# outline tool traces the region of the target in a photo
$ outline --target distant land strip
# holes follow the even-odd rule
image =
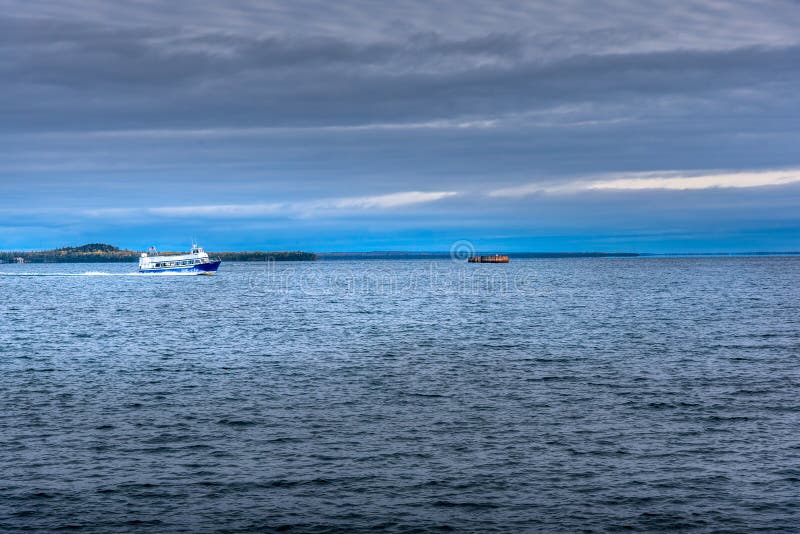
[[[393,251],[377,251],[375,252],[333,252],[317,253],[318,259],[323,261],[338,260],[358,260],[373,259],[377,260],[398,259],[446,259],[451,257],[450,252],[415,252]],[[629,257],[648,256],[647,254],[622,252],[520,252],[516,253],[503,253],[512,258],[580,258]]]
[[[791,256],[800,255],[800,252],[791,251],[759,252],[761,251],[724,253],[714,252],[664,253],[608,252],[507,252],[491,250],[487,251],[475,252],[481,255],[502,254],[508,256],[512,259],[583,258],[648,258],[671,257],[730,257],[753,256]],[[376,251],[374,252],[321,252],[316,254],[319,261],[356,260],[386,260],[449,259],[452,255],[448,252],[417,252],[395,251]]]
[[[512,259],[553,258],[647,258],[716,257],[767,256],[798,256],[800,252],[666,252],[662,253],[650,252],[497,252],[488,252],[482,251],[480,255],[502,254]],[[449,252],[417,252],[390,251],[386,252],[317,252],[317,258],[321,261],[354,260],[437,260],[448,259],[452,257]]]
[[[209,252],[210,256],[229,262],[299,261],[389,260],[448,259],[452,256],[447,252],[374,251],[370,252],[330,252],[318,253],[298,251],[242,251],[238,252]],[[93,243],[75,247],[66,247],[57,249],[40,251],[0,251],[0,263],[16,263],[20,257],[24,263],[93,263],[116,262],[137,262],[141,252],[119,248],[108,244]],[[644,253],[622,252],[526,252],[506,253],[512,259],[541,258],[616,258],[649,257],[756,256],[793,256],[800,255],[799,251],[783,252],[762,252],[754,251],[734,253]],[[158,252],[163,255],[185,254],[185,252]],[[489,253],[483,250],[482,254]]]
[[[0,252],[0,263],[15,263],[19,257],[26,263],[98,263],[121,262],[137,262],[141,252],[123,249],[111,245],[99,243],[93,243],[75,247],[66,247],[58,249],[41,251],[20,251]],[[268,252],[260,251],[249,251],[245,252],[209,252],[210,257],[217,257],[225,261],[313,261],[317,260],[317,255],[311,252],[289,251]],[[186,252],[158,252],[163,255],[184,254]]]

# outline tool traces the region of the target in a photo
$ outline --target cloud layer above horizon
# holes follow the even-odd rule
[[[0,1],[0,249],[35,248],[102,240],[129,247],[180,246],[193,234],[213,248],[344,250],[394,249],[441,250],[457,239],[471,239],[481,248],[508,250],[565,250],[720,251],[800,249],[800,33],[800,9],[790,0],[769,2],[631,1],[559,2],[400,1],[387,6],[365,1],[228,2],[84,1]]]

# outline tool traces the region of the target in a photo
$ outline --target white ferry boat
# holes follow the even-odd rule
[[[178,273],[201,274],[210,275],[215,273],[220,266],[221,260],[214,258],[210,258],[208,254],[200,247],[196,244],[192,244],[191,253],[179,255],[159,255],[155,248],[151,247],[148,253],[142,253],[139,262],[139,273]]]

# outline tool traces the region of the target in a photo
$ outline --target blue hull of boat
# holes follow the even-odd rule
[[[151,269],[140,269],[139,272],[147,274],[170,273],[208,274],[212,274],[217,271],[222,261],[211,262],[184,267],[175,267]]]
[[[196,270],[204,272],[209,274],[213,273],[217,271],[222,261],[215,261],[194,266]]]

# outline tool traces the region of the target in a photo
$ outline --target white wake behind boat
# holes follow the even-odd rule
[[[153,246],[148,253],[142,253],[139,262],[139,272],[156,274],[159,273],[179,273],[211,275],[217,271],[221,263],[219,259],[210,257],[203,249],[196,244],[192,244],[191,253],[178,255],[160,255]]]

